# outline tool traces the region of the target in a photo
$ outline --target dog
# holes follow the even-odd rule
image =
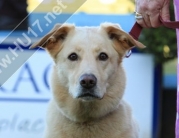
[[[130,106],[123,100],[123,96],[125,89],[126,82],[125,73],[122,66],[122,61],[125,56],[126,52],[135,46],[141,48],[146,47],[141,43],[133,39],[130,35],[123,31],[118,24],[108,23],[103,23],[97,27],[77,27],[73,24],[66,23],[61,25],[57,24],[53,29],[38,42],[32,45],[30,48],[35,48],[39,46],[45,49],[50,55],[54,61],[54,65],[51,82],[51,88],[53,95],[53,97],[50,102],[47,113],[47,126],[45,134],[45,138],[138,138],[138,127],[136,123],[133,119]]]

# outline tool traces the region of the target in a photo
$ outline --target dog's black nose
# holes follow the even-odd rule
[[[96,86],[97,80],[97,78],[92,74],[85,74],[81,76],[80,79],[80,84],[83,88],[90,89]]]

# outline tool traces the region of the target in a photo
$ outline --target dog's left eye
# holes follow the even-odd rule
[[[69,60],[74,61],[78,60],[78,55],[75,53],[73,53],[69,55],[68,58]]]
[[[105,53],[100,53],[99,58],[98,56],[99,60],[100,60],[104,61],[108,59],[108,55]]]

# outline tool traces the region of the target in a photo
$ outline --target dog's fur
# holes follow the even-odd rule
[[[138,138],[138,129],[136,123],[133,121],[130,106],[122,99],[124,92],[126,79],[124,71],[121,64],[126,52],[134,46],[144,48],[144,45],[134,39],[128,34],[123,31],[117,24],[108,23],[104,23],[97,27],[76,27],[72,24],[57,25],[45,36],[38,42],[31,46],[32,49],[38,46],[45,48],[53,59],[55,64],[54,66],[51,83],[51,87],[53,95],[53,99],[50,102],[47,119],[47,128],[45,138]],[[92,74],[96,79],[96,86],[90,89],[83,88],[80,84],[80,78],[85,74]],[[77,54],[78,58],[74,60],[72,55],[72,60],[68,57],[73,53]],[[87,92],[87,96],[79,96]]]

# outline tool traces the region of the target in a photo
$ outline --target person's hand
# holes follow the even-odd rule
[[[161,24],[160,20],[159,19],[159,15],[165,21],[171,20],[170,19],[169,8],[170,0],[136,0],[136,13],[140,13],[138,14],[139,18],[135,20],[143,27],[150,28],[148,27],[153,27],[155,28],[160,26]]]

